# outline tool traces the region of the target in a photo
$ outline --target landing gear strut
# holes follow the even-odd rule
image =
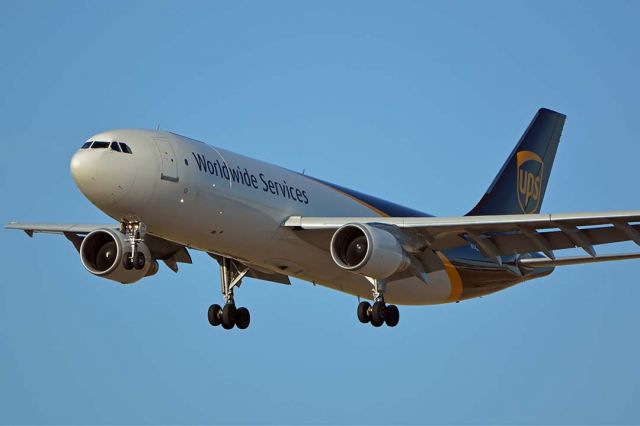
[[[141,252],[138,251],[138,245],[143,242],[146,231],[146,227],[143,222],[135,221],[129,221],[123,220],[121,223],[120,229],[127,237],[129,244],[129,251],[125,252],[123,259],[123,265],[125,269],[130,270],[134,268],[139,270],[144,268],[146,262],[145,255]]]
[[[217,304],[211,305],[208,310],[208,317],[209,323],[213,326],[221,325],[225,329],[230,329],[235,326],[241,329],[246,329],[250,323],[250,314],[248,309],[244,307],[236,308],[234,297],[234,288],[241,286],[242,279],[248,272],[249,268],[232,259],[222,257],[218,261],[220,265],[221,277],[221,290],[224,297],[225,303],[223,307]]]
[[[384,298],[384,293],[386,289],[386,283],[382,280],[372,279],[368,278],[373,286],[373,298],[374,302],[372,306],[368,301],[363,301],[358,305],[357,314],[359,321],[363,323],[370,323],[375,327],[381,327],[385,322],[388,327],[395,327],[399,321],[399,309],[394,305],[386,305]]]

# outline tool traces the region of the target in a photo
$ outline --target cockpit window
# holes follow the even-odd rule
[[[132,151],[130,147],[126,144],[122,142],[119,143],[122,150],[122,152],[130,154],[132,154]]]
[[[96,149],[102,149],[109,148],[114,151],[123,153],[132,154],[132,150],[126,143],[113,141],[114,142],[100,141],[88,141],[82,145],[81,149],[89,149],[87,148]]]

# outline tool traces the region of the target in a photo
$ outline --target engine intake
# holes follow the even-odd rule
[[[376,279],[384,279],[406,268],[410,262],[402,247],[394,235],[387,231],[371,225],[354,223],[344,225],[335,232],[330,243],[331,256],[336,264],[341,268]]]
[[[155,274],[158,269],[157,261],[151,258],[150,249],[143,243],[138,243],[138,252],[143,254],[145,261],[142,268],[127,269],[124,265],[125,258],[131,254],[129,243],[124,234],[118,231],[110,229],[98,229],[88,234],[83,240],[79,250],[82,264],[91,274],[126,284],[133,283],[146,276]]]

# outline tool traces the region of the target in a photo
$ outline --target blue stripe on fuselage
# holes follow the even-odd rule
[[[306,175],[304,176],[324,184],[338,191],[342,192],[367,204],[383,212],[391,217],[434,217],[432,215],[391,202],[338,185]]]

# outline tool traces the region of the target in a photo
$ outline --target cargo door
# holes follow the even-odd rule
[[[161,174],[160,179],[168,181],[178,183],[179,179],[177,166],[177,162],[174,151],[168,138],[153,137],[155,144],[160,154],[161,160]]]

